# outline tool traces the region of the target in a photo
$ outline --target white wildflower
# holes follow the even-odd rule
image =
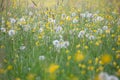
[[[6,32],[6,28],[1,27],[0,30],[2,32]]]
[[[30,10],[29,15],[30,16],[34,15],[33,14]]]
[[[20,22],[25,22],[25,18],[20,18]]]
[[[85,34],[85,31],[83,30],[79,32],[78,36],[79,38],[83,38]]]
[[[107,80],[119,80],[116,76],[112,75],[110,76],[109,76]]]
[[[66,18],[66,14],[62,14],[61,17],[61,19],[65,19]]]
[[[58,32],[62,31],[62,27],[60,26],[59,26],[55,28],[55,31]]]
[[[89,36],[89,40],[94,40],[95,38],[95,36],[91,35]]]
[[[53,43],[54,46],[59,47],[59,40],[54,40]]]
[[[99,75],[100,80],[108,80],[109,76],[106,72],[101,72]]]
[[[71,15],[72,17],[76,16],[76,13],[74,11]]]
[[[63,46],[65,48],[67,48],[69,45],[69,41],[64,41]]]
[[[44,55],[40,55],[42,56],[39,56],[39,60],[45,60],[45,56]]]
[[[15,35],[15,30],[12,30],[12,29],[8,31],[8,35],[11,36]]]
[[[73,20],[73,23],[77,23],[78,21],[75,17]]]
[[[37,31],[40,33],[44,32],[43,31],[43,28],[41,28]]]
[[[107,30],[108,28],[108,26],[103,26],[102,28],[103,30]]]
[[[29,25],[25,25],[24,27],[23,25],[23,30],[26,31],[30,30],[30,26]]]
[[[103,32],[103,30],[101,29],[97,29],[97,34],[102,34]]]
[[[13,24],[17,21],[13,18],[10,18],[10,22]]]
[[[22,46],[24,45],[20,46],[20,50],[24,50],[26,47],[27,46]]]
[[[88,33],[84,36],[86,36],[86,38],[88,38],[90,34]]]
[[[97,16],[94,20],[95,22],[99,21],[103,21],[105,19],[103,17],[99,16]]]

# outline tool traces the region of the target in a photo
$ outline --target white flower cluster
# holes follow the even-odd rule
[[[107,75],[109,74],[105,72],[101,72],[99,75],[99,79],[102,80],[119,80],[116,76],[112,75]]]
[[[88,12],[84,12],[86,13],[82,13],[79,15],[83,18],[91,19],[89,18],[91,18],[93,22],[103,21],[105,19],[103,17],[99,16],[96,14],[95,14]]]
[[[90,34],[85,31],[87,30],[81,30],[78,35],[78,38],[84,38],[85,37],[89,39],[90,40],[94,40],[95,38],[95,36]]]
[[[2,32],[6,32],[6,28],[1,27],[0,30]]]
[[[15,34],[15,30],[12,29],[8,31],[8,35],[10,36],[14,36]]]
[[[63,30],[62,26],[58,26],[54,28],[55,32],[58,33],[62,31]]]
[[[16,21],[16,19],[12,18],[10,18],[11,25],[12,23],[13,25]]]
[[[53,43],[54,46],[59,49],[62,48],[67,48],[69,45],[69,41],[59,40],[54,40]]]
[[[40,55],[42,56],[39,56],[39,60],[45,60],[45,56],[44,55]]]

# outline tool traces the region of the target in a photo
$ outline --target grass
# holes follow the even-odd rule
[[[6,56],[2,62],[3,64],[0,68],[0,80],[104,80],[104,76],[101,77],[101,74],[105,75],[105,73],[108,75],[106,80],[111,77],[116,77],[112,80],[119,80],[120,76],[120,61],[119,63],[120,57],[120,22],[119,18],[120,18],[118,10],[118,6],[119,2],[108,3],[107,0],[93,0],[95,1],[88,0],[72,1],[74,0],[68,1],[59,2],[59,4],[56,4],[57,2],[50,3],[50,2],[41,5],[42,2],[35,0],[31,6],[29,6],[32,2],[27,1],[23,4],[19,2],[13,2],[9,8],[0,13],[1,14],[0,35],[0,52]],[[39,5],[36,8],[35,4]],[[72,4],[76,4],[75,6]]]

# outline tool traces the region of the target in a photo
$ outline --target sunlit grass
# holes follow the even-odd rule
[[[111,2],[106,0],[52,0],[25,0],[27,1],[21,0],[12,0],[10,5],[4,9],[1,13],[0,34],[0,57],[2,53],[5,57],[0,64],[0,80],[119,80],[120,76],[120,21],[120,17],[118,7],[120,3],[115,1]]]

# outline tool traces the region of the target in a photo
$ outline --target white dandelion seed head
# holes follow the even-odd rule
[[[6,32],[6,28],[1,27],[0,30],[2,32]]]
[[[78,36],[79,38],[83,38],[85,34],[85,31],[83,30],[79,32]]]
[[[116,76],[112,75],[108,77],[108,80],[119,80]]]
[[[33,14],[34,13],[30,11],[29,14],[29,16],[32,16]]]
[[[53,22],[53,18],[48,18],[48,22],[52,23]]]
[[[54,40],[53,43],[54,46],[57,46],[59,44],[59,40]]]
[[[63,19],[67,18],[66,17],[66,14],[62,14],[61,17]]]
[[[90,18],[94,15],[91,13],[87,12],[86,15],[87,18]]]
[[[103,32],[103,30],[99,28],[98,30],[97,28],[97,34],[102,34]]]
[[[95,22],[99,21],[103,21],[105,19],[103,17],[99,16],[97,16],[94,20]]]
[[[101,72],[99,75],[100,80],[108,80],[109,76],[106,72]]]
[[[15,30],[12,30],[12,29],[8,31],[8,35],[10,36],[14,36],[15,34]]]
[[[26,46],[22,46],[24,45],[20,46],[20,50],[25,50]]]
[[[74,12],[73,11],[71,15],[72,17],[76,16],[76,13]]]
[[[55,31],[58,32],[62,31],[64,29],[60,26],[59,26],[55,28]]]
[[[81,13],[80,15],[83,19],[84,17],[85,19],[86,15],[85,13]]]
[[[25,18],[20,18],[20,22],[25,22]]]
[[[28,25],[24,25],[23,27],[23,31],[29,31],[30,30],[30,26]]]
[[[103,26],[102,28],[103,30],[107,30],[108,28],[108,26]]]
[[[43,31],[43,28],[41,28],[37,31],[40,33],[44,32]]]
[[[13,25],[16,21],[16,19],[12,18],[10,18],[10,21]]]
[[[6,23],[5,22],[5,20],[2,20],[2,24]]]
[[[63,47],[66,48],[69,46],[69,41],[64,41],[63,43]]]
[[[90,39],[88,40],[94,40],[95,38],[95,36],[94,35],[90,35],[88,38]]]
[[[40,55],[42,56],[39,56],[39,60],[45,60],[45,56],[44,55]]]
[[[75,17],[73,20],[73,23],[77,23],[78,21]]]
[[[84,36],[86,36],[86,38],[88,38],[90,34],[88,33]]]

